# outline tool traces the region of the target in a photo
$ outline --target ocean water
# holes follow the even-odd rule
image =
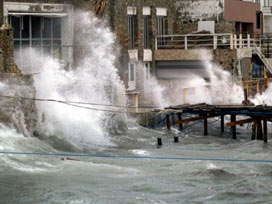
[[[69,154],[68,159],[64,156],[44,155],[14,155],[0,154],[0,204],[53,204],[124,203],[128,204],[161,203],[269,203],[272,198],[272,163],[240,162],[205,160],[197,160],[197,158],[208,159],[249,159],[270,160],[272,155],[271,142],[265,144],[261,141],[251,141],[250,126],[238,127],[237,141],[231,140],[230,131],[227,127],[225,133],[220,133],[219,121],[209,119],[209,136],[203,136],[203,128],[201,123],[180,132],[174,127],[170,132],[163,127],[155,129],[143,128],[136,124],[132,119],[107,112],[93,111],[57,103],[37,102],[38,121],[36,137],[27,137],[18,133],[12,127],[6,127],[0,124],[0,152],[36,152],[50,154]],[[116,107],[106,108],[100,104],[112,105],[110,104],[126,105],[125,88],[118,75],[118,70],[115,66],[116,56],[115,37],[102,21],[89,14],[81,12],[74,17],[80,19],[76,35],[80,47],[88,48],[78,67],[70,71],[65,70],[61,62],[48,56],[40,56],[31,49],[31,64],[24,63],[25,67],[21,67],[24,72],[37,73],[34,77],[34,84],[37,98],[96,103],[101,106],[85,106],[92,108],[118,110]],[[185,86],[178,89],[192,88],[188,95],[191,103],[205,102],[210,103],[238,103],[242,101],[243,92],[239,85],[231,84],[230,74],[207,61],[206,68],[211,80],[207,82],[203,78],[190,76],[190,83],[180,82]],[[176,101],[164,101],[170,97],[163,92],[164,88],[155,81],[150,87],[152,91],[150,97],[158,102],[157,106],[173,105]],[[108,155],[117,156],[113,158],[91,157],[75,157],[70,154]],[[4,95],[13,95],[8,86],[4,89],[0,87],[0,92]],[[257,102],[262,104],[269,99],[271,94],[267,92],[266,97],[259,97]],[[163,144],[162,148],[157,148],[157,137],[162,137]],[[191,158],[191,160],[165,159],[174,157]],[[173,136],[179,136],[180,143],[173,143]],[[171,93],[175,96],[180,95],[179,89]],[[143,158],[148,156],[162,159]],[[20,89],[18,85],[18,93],[22,93]],[[269,123],[269,131],[271,134],[271,127]],[[178,103],[184,99],[180,98]]]
[[[212,203],[270,203],[272,196],[272,163],[265,163],[235,162],[155,159],[127,158],[103,158],[69,157],[77,160],[64,160],[56,156],[16,155],[0,155],[0,204],[17,203],[61,203],[70,204],[105,203]],[[174,128],[168,132],[164,127],[153,130],[140,127],[129,120],[127,130],[117,134],[110,134],[112,145],[103,147],[80,149],[62,138],[54,137],[25,137],[10,128],[2,126],[0,130],[0,150],[3,151],[82,154],[169,157],[204,158],[221,158],[270,160],[272,156],[272,142],[265,144],[261,141],[250,141],[250,132],[247,126],[239,127],[236,141],[231,139],[230,130],[226,129],[225,133],[220,133],[219,123],[210,119],[210,136],[202,136],[202,123],[181,132]],[[164,145],[158,149],[156,143],[157,137],[161,137]],[[173,136],[179,136],[179,143],[173,143]]]

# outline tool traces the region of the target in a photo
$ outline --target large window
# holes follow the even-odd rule
[[[157,35],[166,35],[167,33],[168,26],[167,25],[167,9],[165,8],[156,8],[157,22]],[[158,42],[158,46],[160,46],[164,45],[164,39],[163,37],[159,37],[157,38]]]
[[[144,16],[144,49],[148,49],[149,47],[149,16]]]
[[[32,16],[22,16],[18,17],[14,16],[9,16],[9,22],[14,30],[14,48],[18,50],[22,50],[22,48],[32,47],[38,50],[43,54],[47,54],[55,57],[59,59],[61,58],[61,18],[50,17]]]
[[[135,48],[135,43],[137,32],[137,8],[134,6],[128,6],[127,9],[128,33],[128,49],[130,49],[131,50]]]
[[[135,16],[133,15],[128,15],[128,34],[129,40],[128,45],[128,49],[134,49],[135,45]]]
[[[150,40],[149,36],[150,38],[150,24],[149,26],[151,19],[151,8],[149,7],[143,7],[143,21],[144,31],[143,35],[144,39],[143,38],[144,42],[144,49],[149,49],[150,47],[149,40]]]
[[[157,19],[157,34],[160,35],[164,35],[165,33],[165,18],[162,16],[158,16]]]

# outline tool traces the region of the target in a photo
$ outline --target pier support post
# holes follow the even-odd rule
[[[158,148],[162,146],[162,139],[161,138],[157,138],[157,146]]]
[[[166,125],[168,130],[170,130],[171,129],[170,116],[168,113],[166,116]]]
[[[268,142],[268,138],[267,125],[267,119],[264,119],[263,121],[264,135],[264,143],[267,143]]]
[[[221,115],[221,132],[224,132],[224,115]]]
[[[258,118],[257,121],[257,140],[263,140],[263,134],[262,127],[262,123],[260,118]]]
[[[174,143],[178,143],[179,141],[179,140],[178,136],[174,136]]]
[[[208,121],[207,114],[204,114],[204,135],[207,136],[208,134]]]
[[[173,126],[175,126],[176,122],[176,116],[173,112],[173,114],[171,114],[171,116],[172,120],[171,118],[172,122],[171,120]]]
[[[252,135],[251,140],[255,140],[256,138],[256,123],[255,120],[252,124]]]
[[[235,125],[231,127],[232,131],[232,139],[235,140],[236,140],[236,125]],[[231,114],[231,122],[236,122],[236,115],[235,114]]]
[[[182,120],[182,113],[177,113],[178,119],[178,120]],[[179,129],[182,130],[183,130],[183,124],[181,124],[183,123],[179,124]]]

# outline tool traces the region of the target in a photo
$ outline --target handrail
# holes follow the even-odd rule
[[[219,49],[217,48],[228,49],[247,48],[258,47],[261,45],[260,40],[255,39],[251,38],[249,34],[246,35],[246,38],[241,34],[237,36],[236,34],[228,33],[203,34],[199,33],[197,34],[193,34],[189,34],[171,35],[155,35],[155,41],[156,45],[155,46],[156,50],[159,49],[181,49],[206,48]]]
[[[154,37],[183,37],[188,36],[186,37],[191,36],[199,37],[204,36],[228,36],[233,34],[231,33],[222,33],[206,34],[199,34],[201,33],[197,34],[198,33],[194,34],[188,33],[190,34],[186,34],[170,35],[157,35]]]

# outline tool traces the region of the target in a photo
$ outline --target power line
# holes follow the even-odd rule
[[[44,99],[38,98],[22,97],[8,96],[4,95],[0,95],[0,97],[16,99],[32,100],[36,101],[49,102],[60,102],[72,104],[80,104],[85,105],[102,106],[114,107],[129,108],[137,108],[133,106],[118,105],[108,104],[102,104],[87,102],[70,101],[59,100],[53,99]],[[141,109],[151,109],[146,107],[145,107],[141,107]],[[156,108],[155,106],[154,108]]]
[[[136,107],[124,106],[107,104],[103,104],[84,102],[66,101],[63,100],[47,99],[34,98],[22,97],[8,96],[4,95],[0,95],[0,97],[4,98],[17,99],[30,100],[34,101],[47,102],[52,102],[61,103],[67,105],[85,109],[99,111],[107,112],[120,113],[140,113],[138,114],[146,113],[146,111],[139,111],[121,110],[114,110],[99,108],[95,108],[83,106],[82,105],[102,106],[108,107],[119,108],[137,109]],[[144,108],[139,108],[142,109],[146,109]],[[80,105],[77,105],[78,104]]]
[[[92,158],[99,158],[120,159],[141,159],[162,160],[167,160],[188,161],[204,161],[225,162],[236,162],[255,163],[272,163],[272,160],[242,159],[222,158],[204,158],[184,157],[175,157],[155,156],[143,156],[123,155],[110,155],[86,154],[82,154],[62,153],[50,153],[30,152],[5,152],[1,151],[0,154],[5,155],[29,155],[38,156],[59,157],[63,157]]]

